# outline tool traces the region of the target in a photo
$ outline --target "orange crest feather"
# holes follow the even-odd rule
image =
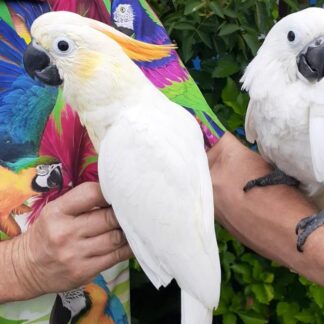
[[[101,32],[115,41],[119,44],[127,55],[133,60],[139,61],[148,62],[161,59],[170,56],[172,50],[176,49],[176,45],[172,44],[167,44],[161,45],[151,44],[139,41],[132,38],[116,30],[111,27],[100,24],[90,24],[93,28]]]

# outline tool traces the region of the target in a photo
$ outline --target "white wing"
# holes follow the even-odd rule
[[[311,150],[311,154],[314,173],[317,181],[324,183],[324,106],[312,106],[310,110],[309,125],[310,142]]]
[[[245,128],[246,138],[250,143],[254,143],[256,141],[257,137],[256,129],[255,128],[254,123],[253,112],[256,107],[258,101],[250,100],[246,114],[245,121]]]
[[[211,308],[217,306],[220,286],[220,268],[214,228],[213,196],[212,187],[201,131],[193,117],[182,108],[176,105],[170,108],[170,101],[164,109],[138,108],[124,114],[108,132],[100,147],[99,160],[99,173],[100,183],[105,197],[112,205],[134,253],[145,272],[156,287],[166,286],[174,277],[182,288]]]

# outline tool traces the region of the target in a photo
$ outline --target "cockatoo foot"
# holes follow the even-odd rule
[[[297,242],[297,249],[299,252],[303,252],[303,247],[308,236],[313,232],[319,227],[323,225],[324,225],[324,211],[322,211],[318,214],[315,214],[311,216],[307,217],[303,219],[297,224],[296,229],[296,234],[298,235]]]
[[[289,176],[279,169],[275,169],[274,171],[267,175],[250,181],[246,184],[244,188],[243,189],[245,193],[255,187],[263,187],[271,185],[275,185],[284,184],[291,186],[297,186],[299,185],[299,181],[294,178],[290,176]]]

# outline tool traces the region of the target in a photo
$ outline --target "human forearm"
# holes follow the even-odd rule
[[[21,237],[8,241],[0,242],[0,256],[1,254],[0,263],[1,274],[0,279],[0,304],[7,302],[19,300],[23,300],[28,299],[33,297],[33,291],[28,292],[23,282],[23,278],[18,277],[18,273],[24,273],[23,264],[23,259],[19,256],[21,253]]]
[[[9,241],[0,242],[1,269],[0,284],[0,303],[29,299],[43,294],[66,291],[88,283],[100,272],[111,267],[117,263],[127,259],[131,256],[131,251],[113,213],[112,209],[108,207],[101,193],[98,183],[84,183],[49,204],[42,210],[41,214],[34,224],[30,226],[27,232]]]
[[[221,140],[208,154],[210,163],[214,189],[215,211],[217,220],[242,242],[257,252],[290,268],[318,283],[324,284],[324,259],[321,251],[324,249],[324,241],[322,237],[324,229],[317,230],[308,240],[305,246],[304,253],[299,253],[296,249],[296,242],[295,227],[300,219],[316,212],[316,208],[296,189],[286,186],[273,186],[265,188],[256,188],[245,194],[243,188],[247,181],[267,174],[271,168],[258,154],[253,153],[236,140],[231,134],[227,133]]]

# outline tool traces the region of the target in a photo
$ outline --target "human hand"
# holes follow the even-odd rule
[[[39,217],[29,230],[16,239],[15,246],[12,251],[16,274],[23,291],[23,298],[28,299],[45,293],[66,291],[78,287],[91,281],[97,274],[121,261],[128,259],[132,254],[124,236],[118,224],[112,209],[108,207],[101,193],[99,184],[92,182],[82,184],[46,206]]]
[[[264,161],[260,155],[248,149],[231,134],[227,132],[216,145],[208,151],[208,156],[210,169],[213,185],[215,213],[216,220],[240,241],[258,253],[268,258],[286,266],[313,281],[324,285],[323,273],[324,269],[324,260],[322,251],[324,228],[319,228],[309,239],[307,248],[302,255],[296,249],[296,239],[295,228],[297,223],[306,216],[317,212],[316,207],[296,188],[284,185],[279,185],[255,188],[250,192],[244,192],[243,188],[249,180],[268,174],[271,169],[270,165]]]

